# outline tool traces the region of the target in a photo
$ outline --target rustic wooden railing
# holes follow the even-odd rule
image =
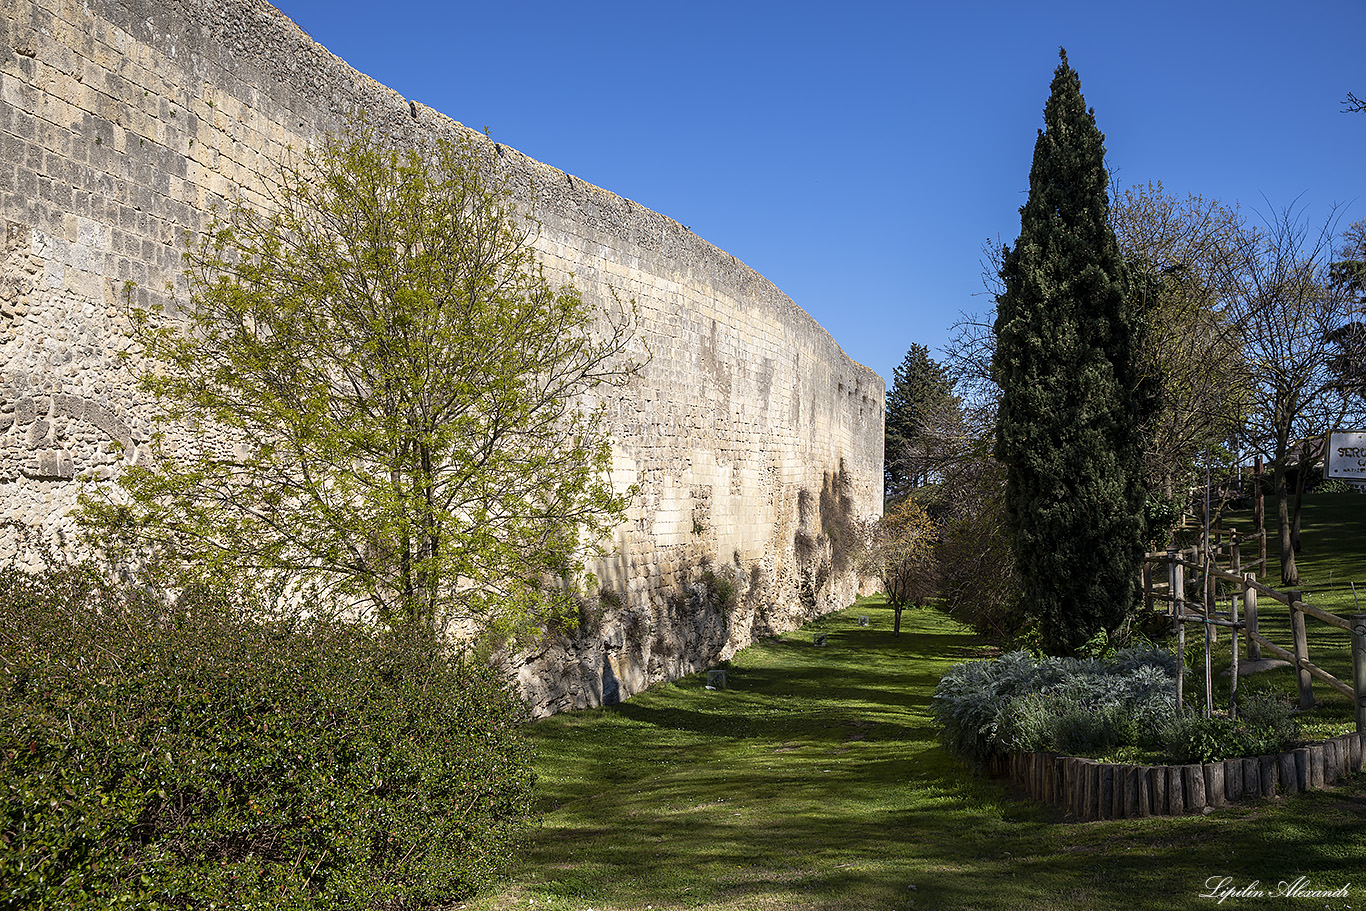
[[[1245,572],[1240,562],[1240,543],[1235,531],[1226,547],[1193,548],[1148,554],[1144,563],[1143,582],[1145,603],[1151,608],[1155,601],[1168,601],[1176,627],[1178,659],[1184,669],[1187,623],[1199,623],[1205,632],[1206,714],[1213,712],[1211,646],[1221,626],[1233,631],[1231,646],[1230,712],[1236,712],[1239,660],[1239,631],[1246,644],[1249,659],[1261,658],[1263,649],[1296,667],[1300,708],[1311,708],[1314,704],[1312,685],[1315,677],[1353,701],[1358,733],[1366,733],[1366,613],[1357,613],[1349,620],[1305,602],[1300,591],[1281,592],[1258,582],[1254,572]],[[1310,660],[1306,616],[1350,633],[1354,683],[1349,685]],[[1286,605],[1290,612],[1292,641],[1289,650],[1262,635],[1258,623],[1258,597],[1265,597]],[[1185,572],[1189,569],[1201,574],[1203,598],[1197,601],[1186,598]],[[1228,582],[1236,589],[1227,612],[1216,610],[1216,582]],[[1154,582],[1155,568],[1165,565],[1167,578],[1165,586]],[[1228,553],[1230,570],[1220,569],[1216,562],[1221,552]],[[1184,672],[1177,680],[1177,700],[1180,707],[1184,694]],[[1240,600],[1244,618],[1238,618]],[[1255,562],[1265,567],[1264,556]]]

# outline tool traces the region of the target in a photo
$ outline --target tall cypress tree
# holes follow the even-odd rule
[[[997,299],[995,377],[1003,392],[996,425],[996,457],[1007,467],[1007,518],[1023,587],[1023,610],[1038,620],[1045,650],[1070,655],[1102,628],[1112,634],[1137,606],[1137,579],[1145,541],[1144,505],[1146,496],[1141,477],[1141,432],[1152,402],[1136,364],[1141,328],[1137,302],[1129,296],[1124,262],[1109,223],[1108,175],[1104,163],[1104,139],[1082,97],[1079,79],[1061,52],[1034,152],[1028,200],[1021,210],[1021,233],[1014,248],[1004,248],[1001,273],[1004,291]]]

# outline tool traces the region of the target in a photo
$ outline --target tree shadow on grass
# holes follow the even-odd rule
[[[1060,812],[1012,797],[1002,783],[982,778],[939,748],[927,707],[938,679],[952,660],[904,657],[943,654],[932,633],[922,631],[890,645],[852,634],[844,651],[781,640],[731,663],[735,689],[711,692],[689,684],[639,696],[609,711],[541,724],[542,768],[563,778],[553,785],[556,801],[521,868],[524,887],[562,901],[560,907],[778,909],[1042,909],[1082,907],[1121,910],[1199,907],[1206,877],[1218,875],[1273,883],[1306,874],[1323,886],[1346,883],[1359,873],[1366,802],[1360,782],[1345,797],[1317,794],[1225,811],[1210,817],[1063,824]],[[943,633],[944,646],[971,648],[955,631]]]

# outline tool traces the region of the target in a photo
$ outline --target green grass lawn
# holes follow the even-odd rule
[[[1302,522],[1302,548],[1297,557],[1302,589],[1308,603],[1348,619],[1360,609],[1366,613],[1366,495],[1352,494],[1307,494]],[[1352,676],[1349,634],[1308,616],[1306,620],[1310,660],[1351,686]],[[1324,736],[1353,731],[1355,712],[1350,700],[1316,679],[1313,687],[1318,708],[1301,719],[1307,731]],[[1265,597],[1259,599],[1259,626],[1261,634],[1284,649],[1293,649],[1288,608]],[[1250,678],[1249,686],[1291,696],[1297,693],[1295,671],[1285,668]],[[1274,529],[1274,502],[1268,499],[1267,508],[1272,526],[1268,543],[1268,570],[1258,578],[1273,588],[1281,589],[1279,556]],[[1199,654],[1187,664],[1197,669],[1195,691],[1203,693],[1203,644],[1199,638],[1191,638],[1190,645]],[[1212,662],[1219,673],[1227,670],[1230,664],[1227,631],[1222,631],[1221,640]],[[1233,514],[1232,524],[1244,533],[1252,528],[1251,514],[1243,512]],[[1215,684],[1216,703],[1228,701],[1227,678]],[[1224,596],[1220,606],[1227,611],[1228,599]],[[1257,558],[1252,547],[1250,557]]]
[[[939,746],[928,704],[941,674],[953,663],[991,654],[969,631],[933,608],[906,611],[902,636],[893,639],[891,610],[870,599],[793,633],[745,649],[729,665],[729,689],[707,691],[700,674],[641,694],[618,707],[556,716],[530,726],[538,748],[542,824],[499,892],[468,904],[470,911],[623,909],[1108,909],[1217,907],[1214,899],[1200,897],[1213,877],[1274,892],[1278,883],[1306,875],[1315,888],[1351,887],[1348,900],[1228,899],[1222,907],[1366,908],[1366,781],[1338,789],[1183,818],[1074,823],[962,765]],[[828,633],[828,648],[812,646],[818,632]]]

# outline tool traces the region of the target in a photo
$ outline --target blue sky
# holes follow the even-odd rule
[[[1237,203],[1251,220],[1297,201],[1307,218],[1321,223],[1334,203],[1344,206],[1343,226],[1366,215],[1366,114],[1340,113],[1347,92],[1366,97],[1366,1],[1053,3],[715,2],[478,2],[279,0],[277,6],[324,46],[375,79],[531,156],[675,219],[763,274],[816,318],[851,356],[888,378],[912,342],[939,351],[962,313],[990,310],[982,279],[982,246],[1016,239],[1033,147],[1059,46],[1065,46],[1105,138],[1112,177],[1123,186],[1160,180],[1168,190]]]

